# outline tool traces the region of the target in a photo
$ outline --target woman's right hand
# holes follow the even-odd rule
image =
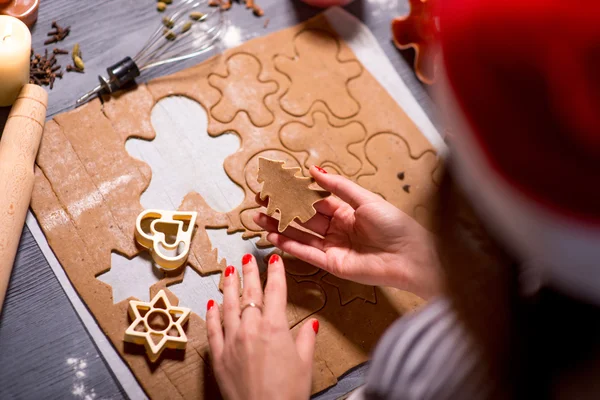
[[[403,212],[377,195],[341,176],[327,173],[318,167],[312,167],[310,171],[319,186],[337,196],[331,196],[315,204],[317,214],[302,226],[324,237],[322,238],[290,227],[280,234],[277,230],[277,220],[262,213],[255,215],[255,222],[269,232],[266,239],[285,252],[323,269],[336,276],[363,284],[394,287],[412,292],[426,299],[440,292],[441,270],[432,234]]]

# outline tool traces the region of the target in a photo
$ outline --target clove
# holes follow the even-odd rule
[[[62,41],[70,34],[70,25],[64,28],[60,26],[54,20],[52,23],[52,30],[47,33],[47,37],[51,37],[43,43],[46,45]]]
[[[251,9],[255,16],[260,17],[264,15],[264,12],[261,7],[256,4],[254,0],[244,0],[245,5],[247,9]],[[233,0],[209,0],[208,6],[220,6],[222,10],[229,10],[232,6]]]
[[[61,66],[57,64],[56,53],[53,51],[50,57],[46,48],[43,55],[37,54],[32,51],[30,61],[30,77],[29,79],[30,83],[34,83],[39,85],[48,86],[52,89],[56,78],[62,78]]]
[[[66,66],[66,70],[67,72],[71,72],[84,73],[84,70],[70,64]]]

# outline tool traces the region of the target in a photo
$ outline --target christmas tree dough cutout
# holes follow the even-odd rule
[[[268,197],[267,215],[271,216],[278,210],[280,215],[278,231],[283,232],[296,217],[302,223],[306,222],[316,214],[316,209],[312,206],[317,202],[331,195],[330,193],[322,190],[311,189],[309,186],[314,183],[314,179],[310,177],[306,177],[302,176],[300,167],[284,168],[284,161],[279,161],[260,157],[258,174],[257,178],[258,182],[263,184],[260,194],[260,199],[264,200]]]

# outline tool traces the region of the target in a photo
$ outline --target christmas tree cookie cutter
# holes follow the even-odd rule
[[[172,306],[164,290],[160,290],[154,298],[149,302],[145,302],[133,300],[129,301],[129,316],[133,321],[129,327],[125,330],[124,340],[127,342],[145,346],[146,352],[149,359],[153,364],[159,358],[161,354],[166,348],[173,349],[185,349],[187,342],[187,337],[183,329],[183,327],[188,321],[191,310],[187,308]]]
[[[186,262],[189,253],[192,237],[197,216],[197,212],[162,210],[150,209],[144,211],[138,215],[136,222],[135,239],[143,247],[150,250],[153,259],[158,266],[166,270],[173,270],[178,268]]]

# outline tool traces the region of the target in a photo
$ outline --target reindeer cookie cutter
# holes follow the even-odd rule
[[[197,216],[197,212],[163,210],[151,209],[144,211],[138,215],[136,222],[135,239],[143,247],[150,250],[153,259],[160,268],[167,270],[173,270],[178,268],[186,262],[189,252],[193,233]]]
[[[131,325],[126,329],[124,339],[127,342],[145,346],[146,352],[149,359],[153,364],[159,358],[161,354],[166,348],[175,349],[185,349],[187,342],[187,337],[183,329],[183,327],[188,321],[191,310],[187,308],[172,306],[164,290],[160,290],[154,298],[149,302],[144,302],[133,300],[129,301],[129,315],[132,321]]]

